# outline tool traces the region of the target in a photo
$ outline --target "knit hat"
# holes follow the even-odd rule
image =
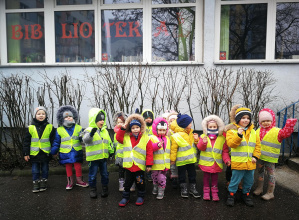
[[[235,113],[235,120],[237,124],[238,124],[241,119],[244,115],[248,115],[251,122],[252,115],[251,110],[248,108],[240,107],[242,108],[238,108]]]
[[[150,111],[145,111],[142,115],[144,118],[145,119],[149,118],[153,119],[153,113]]]
[[[266,111],[260,111],[259,116],[259,123],[261,123],[263,121],[270,120],[268,121],[273,121],[273,118],[270,112]]]
[[[105,120],[105,114],[103,112],[99,112],[99,113],[96,117],[95,123],[96,122],[97,124],[98,121]]]
[[[63,113],[63,118],[69,117],[73,117],[73,115],[71,111],[66,111],[64,112]]]
[[[36,113],[40,110],[43,110],[46,114],[47,117],[47,110],[44,108],[46,107],[40,106],[34,109],[34,119],[36,117]]]
[[[192,119],[189,115],[185,114],[183,114],[179,113],[177,117],[177,122],[178,126],[182,128],[186,128],[192,121]]]
[[[134,125],[136,125],[140,127],[141,127],[141,124],[139,120],[135,119],[134,119],[130,122],[129,126],[130,124],[130,128]]]

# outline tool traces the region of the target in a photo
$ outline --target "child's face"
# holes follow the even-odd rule
[[[64,120],[71,121],[73,121],[73,117],[69,116],[68,116],[64,118]]]
[[[117,120],[117,125],[123,125],[124,123],[119,117]]]
[[[241,119],[239,123],[240,126],[243,127],[247,127],[249,125],[250,121],[250,119],[248,115],[244,115]]]
[[[41,110],[40,110],[38,111],[37,112],[35,118],[39,121],[44,121],[46,117],[46,115],[45,111]]]
[[[131,128],[131,132],[135,135],[139,134],[139,133],[141,129],[138,125],[133,125]]]
[[[164,129],[158,129],[157,132],[158,136],[159,135],[165,136],[166,132],[166,130]]]
[[[169,124],[170,124],[176,119],[174,118],[173,118],[169,120]]]
[[[264,120],[266,121],[262,121],[261,124],[264,128],[267,128],[271,126],[272,122],[271,120]]]
[[[98,128],[102,128],[104,123],[104,120],[99,120],[101,121],[96,122],[96,124]]]
[[[189,129],[191,129],[192,125],[192,123],[191,123],[186,127],[187,131]]]
[[[212,122],[208,124],[207,128],[211,130],[215,130],[219,128],[218,127],[216,123],[214,122]]]
[[[145,119],[145,122],[150,123],[152,123],[153,120],[151,120],[153,119],[149,117]]]

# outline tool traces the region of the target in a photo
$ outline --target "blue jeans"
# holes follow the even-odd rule
[[[88,182],[89,180],[89,186],[95,188],[96,188],[96,184],[98,168],[100,169],[101,180],[101,184],[104,185],[108,185],[109,181],[109,174],[107,168],[107,160],[105,159],[99,159],[101,160],[90,161],[89,164],[89,177]]]
[[[49,163],[47,162],[32,162],[32,175],[33,181],[39,180],[40,178],[40,170],[42,174],[42,178],[47,179],[48,179],[49,167]]]
[[[244,194],[249,193],[254,182],[254,170],[232,170],[232,175],[230,183],[228,188],[229,192],[236,193],[237,189],[238,191],[238,186],[241,180],[243,179],[243,185],[242,193]]]

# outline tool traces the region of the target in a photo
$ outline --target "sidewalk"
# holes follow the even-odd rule
[[[291,169],[286,165],[284,165],[276,168],[276,172],[275,177],[276,175],[276,180],[277,184],[292,191],[298,195],[299,195],[299,189],[298,185],[299,181],[299,173]]]

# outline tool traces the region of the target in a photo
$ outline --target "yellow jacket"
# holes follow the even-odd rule
[[[231,148],[236,148],[241,144],[242,138],[241,138],[237,135],[239,134],[233,133],[232,129],[237,130],[241,127],[237,124],[234,123],[229,125],[229,129],[226,134],[226,141],[227,145]],[[248,160],[247,162],[231,162],[231,169],[240,170],[252,170],[256,169],[256,163],[252,163],[254,162]],[[256,145],[253,153],[253,157],[259,158],[261,154],[261,144],[259,139],[257,137],[256,141]],[[246,131],[243,131],[243,138],[244,136],[247,142],[249,141],[249,139],[251,131],[254,127],[253,123]]]

